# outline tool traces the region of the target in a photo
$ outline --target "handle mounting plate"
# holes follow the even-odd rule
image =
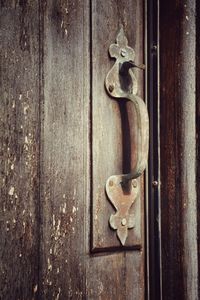
[[[106,187],[106,191],[109,198],[116,210],[116,214],[111,214],[109,222],[112,229],[117,230],[117,235],[122,245],[126,245],[125,244],[128,234],[128,229],[134,228],[136,224],[135,219],[134,213],[130,213],[131,208],[137,198],[139,194],[139,185],[137,179],[133,179],[133,180],[128,182],[124,185],[122,181],[122,176],[116,175],[117,176],[112,176],[107,180]]]

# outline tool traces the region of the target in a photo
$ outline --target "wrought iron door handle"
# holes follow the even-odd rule
[[[110,96],[120,100],[129,99],[135,107],[137,119],[137,163],[133,170],[128,174],[114,175],[108,178],[106,185],[106,191],[110,200],[116,209],[116,214],[111,216],[109,221],[111,228],[117,230],[117,235],[123,246],[128,235],[128,229],[135,227],[134,216],[129,213],[130,209],[139,194],[139,186],[137,178],[142,175],[147,165],[149,137],[149,121],[147,108],[144,102],[137,94],[137,80],[131,68],[138,67],[136,68],[144,69],[144,65],[137,65],[134,63],[135,53],[133,49],[128,46],[128,42],[124,34],[123,28],[121,28],[117,36],[116,43],[111,45],[109,49],[110,56],[115,58],[116,62],[106,76],[105,82],[106,90]]]

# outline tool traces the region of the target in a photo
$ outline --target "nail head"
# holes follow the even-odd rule
[[[121,56],[124,57],[125,57],[127,53],[126,49],[122,49],[121,52]]]
[[[113,186],[113,181],[111,179],[109,182],[109,186]]]
[[[132,183],[133,187],[136,188],[137,186],[137,180],[135,178]]]
[[[123,218],[121,221],[122,226],[125,226],[127,223],[126,218]]]
[[[114,89],[114,86],[113,85],[109,85],[109,92],[111,92],[112,93]]]

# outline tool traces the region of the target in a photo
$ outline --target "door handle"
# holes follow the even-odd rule
[[[133,204],[140,194],[138,178],[140,177],[146,168],[148,156],[149,138],[149,119],[146,105],[142,99],[137,94],[137,81],[135,75],[132,70],[132,68],[137,68],[144,69],[144,65],[136,65],[134,61],[135,59],[135,53],[133,49],[128,46],[128,41],[124,34],[123,28],[121,28],[117,36],[115,44],[111,44],[109,51],[111,57],[117,59],[105,78],[105,86],[109,95],[117,100],[123,101],[124,100],[128,100],[132,102],[135,108],[137,120],[137,161],[135,166],[129,174],[114,175],[109,177],[106,183],[106,192],[109,199],[116,209],[116,213],[111,215],[109,221],[111,228],[117,231],[117,235],[122,245],[125,245],[128,234],[128,229],[136,227],[135,226],[134,214],[130,214],[130,209]]]

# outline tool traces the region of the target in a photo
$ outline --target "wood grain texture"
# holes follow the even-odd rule
[[[200,212],[200,161],[200,82],[199,78],[200,74],[200,39],[196,38],[196,125],[197,145],[197,212]],[[200,32],[200,2],[196,2],[196,36],[198,37]],[[200,274],[200,222],[200,213],[197,213],[198,227],[198,274]],[[200,296],[200,275],[199,277],[198,286],[198,291]]]
[[[138,251],[130,253],[128,262],[125,252],[97,254],[90,254],[90,247],[91,229],[90,225],[92,197],[90,192],[91,188],[98,189],[97,185],[90,186],[91,141],[102,140],[101,132],[94,130],[90,131],[91,101],[93,109],[92,114],[97,126],[103,126],[99,119],[95,119],[94,115],[99,113],[98,107],[94,108],[94,103],[101,105],[102,94],[105,100],[104,79],[106,72],[101,67],[103,61],[99,60],[100,56],[96,51],[93,56],[92,67],[95,63],[94,70],[98,87],[90,100],[90,80],[89,25],[90,13],[92,13],[93,24],[97,23],[100,14],[90,10],[88,1],[78,2],[80,1],[51,1],[43,5],[44,15],[44,67],[43,71],[44,85],[44,122],[42,132],[41,162],[42,194],[43,203],[42,210],[42,239],[41,248],[42,260],[41,265],[42,271],[41,275],[43,286],[41,290],[44,298],[52,298],[57,297],[75,299],[130,299],[143,299],[144,295],[143,285],[144,281],[144,261],[143,252]],[[102,168],[103,160],[94,171],[99,173],[101,188],[105,188],[104,172]],[[98,6],[105,6],[101,14],[101,22],[109,22],[106,6],[103,1],[99,1]],[[92,43],[101,47],[98,37],[93,35]],[[107,53],[102,52],[103,57],[108,61]],[[100,31],[101,26],[97,28],[95,24],[94,30]],[[106,124],[109,118],[106,112],[105,119]],[[97,153],[102,154],[100,146]],[[139,5],[138,10],[140,14],[142,9]],[[132,9],[136,8],[137,4],[133,4]],[[115,118],[119,117],[119,110]],[[116,121],[120,127],[120,120]],[[136,283],[132,286],[132,279]],[[134,267],[136,272],[131,272]],[[107,112],[107,106],[103,109]]]
[[[39,247],[38,216],[39,195],[38,178],[39,154],[39,128],[40,124],[39,115],[39,45],[38,34],[39,28],[38,5],[37,1],[1,1],[0,8],[0,63],[1,67],[0,76],[0,92],[1,98],[0,121],[0,170],[1,174],[0,181],[0,234],[1,238],[0,247],[0,299],[10,300],[11,299],[33,299],[37,296],[38,284],[38,251]]]
[[[1,1],[1,30],[0,34],[1,48],[1,77],[0,146],[1,161],[0,228],[1,237],[0,250],[0,299],[28,300],[37,299],[144,299],[144,247],[139,251],[125,251],[121,249],[102,253],[91,253],[91,216],[93,199],[91,195],[96,193],[100,183],[100,194],[104,190],[106,178],[114,172],[129,171],[130,165],[129,161],[117,146],[121,146],[121,115],[128,115],[127,125],[136,113],[128,105],[120,108],[108,98],[104,89],[104,80],[109,62],[107,54],[107,47],[115,37],[120,23],[124,25],[129,39],[136,52],[138,62],[142,62],[143,6],[142,1],[108,1],[70,0],[24,1]],[[102,133],[97,126],[109,125],[110,118],[111,113],[114,121],[110,133],[102,143]],[[142,79],[143,75],[138,73],[139,95],[143,94]],[[91,165],[94,161],[93,169],[99,177],[91,184]],[[120,246],[112,231],[106,229],[115,245]],[[101,148],[114,141],[114,152]],[[107,9],[113,8],[117,20],[111,19]],[[106,165],[101,159],[106,157],[108,161],[108,172],[104,174]],[[133,21],[131,13],[141,17],[140,21]],[[112,211],[111,207],[104,194],[105,205]],[[96,158],[92,161],[91,153],[95,148]],[[111,31],[108,41],[106,23]],[[96,92],[91,95],[91,81]],[[143,211],[143,197],[138,207]],[[102,27],[105,32],[105,41],[101,35]],[[95,46],[91,49],[91,37]],[[143,213],[140,220],[143,229]],[[106,214],[102,221],[108,220]],[[96,146],[92,149],[92,140]]]
[[[167,2],[161,1],[161,19],[160,30],[161,44],[160,48],[161,58],[161,155],[161,173],[162,233],[163,288],[163,299],[198,299],[197,244],[197,207],[196,184],[196,137],[195,120],[196,116],[195,89],[195,46],[196,40],[195,17],[195,1],[169,1]]]
[[[43,201],[42,208],[41,278],[42,284],[41,290],[43,299],[83,299],[85,294],[86,271],[85,264],[86,246],[88,241],[86,227],[88,218],[85,195],[87,190],[88,170],[87,164],[88,150],[88,130],[89,80],[88,51],[89,39],[88,32],[89,10],[87,1],[82,2],[78,1],[50,1],[43,3],[44,23],[44,30],[43,34],[44,44],[43,74],[44,82],[44,97],[41,160],[41,192]]]
[[[89,268],[95,275],[94,282],[98,282],[98,277],[103,288],[99,299],[144,299],[144,251],[133,251],[127,252],[122,249],[114,231],[109,228],[108,221],[111,213],[115,213],[105,194],[105,184],[108,177],[114,174],[119,174],[129,172],[131,167],[135,162],[135,157],[130,155],[130,146],[132,150],[136,147],[134,139],[135,135],[134,119],[135,112],[131,103],[124,103],[120,105],[108,96],[104,88],[104,79],[114,62],[108,57],[108,51],[110,44],[114,43],[116,36],[121,25],[123,25],[130,45],[135,49],[137,62],[143,62],[143,22],[143,3],[139,1],[92,1],[92,62],[92,101],[91,105],[92,113],[92,180],[92,198],[91,196],[93,217],[92,224],[93,235],[92,236],[92,251],[104,251],[102,254],[94,254],[93,259],[88,260]],[[138,72],[136,74],[139,84],[139,95],[143,96],[143,74]],[[141,221],[143,224],[143,197],[141,197],[139,204],[141,211]],[[93,261],[97,263],[100,259],[101,268],[97,268],[93,265]],[[90,294],[90,299],[97,299],[97,294]],[[119,252],[118,257],[113,254],[118,249],[124,252]],[[129,246],[133,241],[133,237],[128,240]],[[130,125],[130,131],[125,131]],[[131,134],[132,140],[128,139]],[[124,144],[122,148],[123,139],[124,135]],[[109,287],[109,291],[107,285],[110,281]],[[110,254],[105,252],[110,250]],[[124,148],[128,148],[126,152]],[[143,231],[142,235],[144,239]]]

